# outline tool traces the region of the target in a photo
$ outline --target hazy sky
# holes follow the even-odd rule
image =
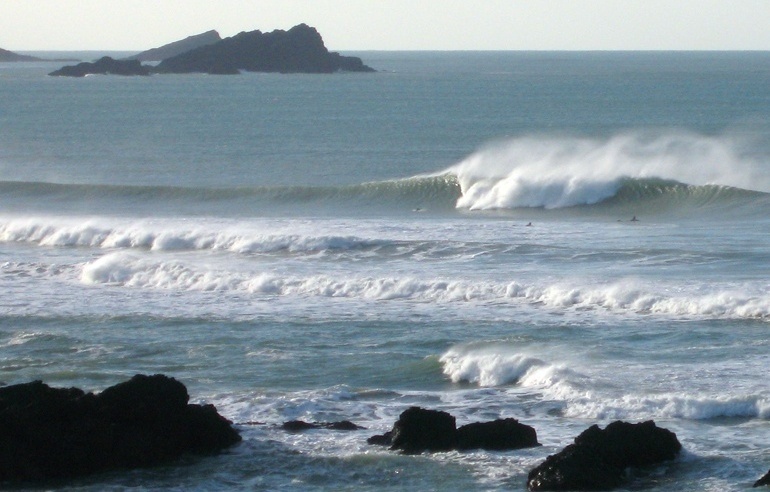
[[[217,29],[222,36],[231,36],[241,31],[287,29],[302,22],[318,28],[330,50],[654,50],[770,50],[770,0],[0,0],[0,47],[13,50],[144,50],[211,29]]]

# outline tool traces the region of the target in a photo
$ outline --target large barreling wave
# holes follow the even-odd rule
[[[770,189],[770,158],[753,144],[737,137],[721,136],[707,136],[684,132],[638,132],[620,134],[607,138],[591,138],[560,136],[530,136],[489,144],[446,171],[457,178],[461,191],[456,207],[471,210],[491,210],[525,208],[555,209],[598,204],[637,204],[642,201],[651,206],[684,207],[743,200],[767,200]]]
[[[291,185],[219,188],[120,184],[98,184],[0,181],[0,205],[6,212],[45,213],[79,213],[159,215],[210,215],[321,214],[400,213],[417,211],[439,213],[470,211],[528,209],[586,211],[586,205],[599,212],[606,207],[615,207],[610,213],[617,216],[617,207],[625,207],[637,213],[687,211],[709,205],[766,209],[770,204],[770,152],[766,145],[731,136],[708,136],[684,132],[638,131],[602,138],[544,135],[519,137],[486,145],[451,167],[440,172],[376,181],[366,181],[356,184]]]

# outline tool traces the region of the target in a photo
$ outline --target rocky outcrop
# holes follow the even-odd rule
[[[116,60],[110,57],[105,56],[93,63],[85,62],[72,66],[66,66],[49,74],[51,76],[83,77],[90,74],[134,76],[134,75],[145,76],[150,75],[150,71],[148,67],[144,66],[137,60]]]
[[[457,430],[457,448],[461,450],[481,449],[498,451],[525,448],[539,446],[535,429],[529,426],[519,423],[516,419],[508,418],[487,422],[473,423],[462,426]]]
[[[582,490],[609,490],[623,484],[625,470],[629,467],[639,467],[657,464],[675,458],[682,447],[675,434],[665,429],[660,428],[652,421],[635,424],[617,421],[610,424],[603,430],[594,425],[579,435],[574,442],[555,455],[551,455],[540,465],[531,471],[528,476],[528,489],[533,491]]]
[[[189,397],[185,386],[174,379],[161,375],[148,376],[138,375],[129,380],[111,387],[96,395],[76,388],[52,388],[39,381],[0,388],[0,482],[18,482],[73,478],[103,471],[153,466],[170,462],[187,453],[204,454],[216,452],[241,440],[229,421],[219,415],[213,406],[188,404]]]
[[[435,452],[440,451],[481,449],[492,450],[507,450],[538,446],[536,431],[512,418],[500,419],[490,422],[469,424],[456,428],[456,419],[447,412],[411,407],[400,415],[392,430],[385,434],[371,437],[367,443],[378,445],[387,445],[394,450],[399,450],[406,454],[415,454],[427,451]]]
[[[130,60],[138,60],[142,62],[158,61],[175,56],[200,47],[210,45],[218,42],[222,39],[217,31],[211,30],[206,32],[188,37],[184,39],[142,52],[127,58]]]
[[[320,35],[317,30],[304,24],[300,24],[287,31],[277,30],[267,33],[259,31],[245,32],[210,45],[200,47],[173,57],[165,59],[154,69],[160,73],[189,73],[234,74],[241,71],[295,73],[331,73],[339,71],[367,72],[374,70],[364,65],[360,58],[343,56],[338,53],[330,53],[326,48]]]
[[[770,485],[770,471],[767,472],[767,473],[753,484],[753,487],[767,486]]]

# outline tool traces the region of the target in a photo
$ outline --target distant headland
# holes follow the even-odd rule
[[[73,59],[47,59],[26,55],[17,54],[17,53],[0,48],[0,62],[28,62],[51,61],[69,62],[74,61],[80,61]]]
[[[359,58],[328,51],[321,36],[316,29],[305,24],[300,24],[287,31],[277,30],[267,33],[259,31],[243,32],[232,37],[221,39],[216,31],[210,31],[134,55],[122,61],[106,57],[92,63],[82,63],[75,66],[66,66],[49,74],[53,76],[71,76],[78,77],[90,74],[147,75],[151,73],[170,74],[195,73],[218,74],[237,74],[243,71],[252,72],[301,73],[375,72]],[[157,65],[141,65],[141,61],[158,61]]]

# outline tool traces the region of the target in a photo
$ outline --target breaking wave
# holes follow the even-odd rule
[[[605,420],[626,419],[673,418],[696,420],[705,420],[723,418],[749,418],[770,419],[770,399],[762,395],[726,396],[671,393],[643,395],[627,394],[616,396],[617,390],[612,383],[585,375],[565,364],[556,364],[519,352],[504,344],[488,343],[474,343],[452,347],[440,357],[443,373],[454,383],[464,382],[484,387],[512,385],[525,389],[540,391],[546,399],[563,403],[562,413],[567,417]]]
[[[29,211],[53,202],[64,209],[110,210],[147,209],[156,214],[168,209],[196,214],[214,213],[261,213],[272,208],[317,212],[328,209],[335,213],[357,211],[410,211],[448,212],[454,210],[508,210],[524,208],[560,209],[588,206],[664,206],[671,210],[696,208],[708,205],[755,204],[770,205],[770,158],[747,142],[735,138],[707,136],[683,132],[633,132],[602,139],[543,136],[520,137],[486,146],[443,172],[399,179],[340,186],[287,186],[228,188],[188,188],[184,187],[59,184],[36,182],[0,182],[0,201],[11,207],[23,206]]]
[[[662,198],[677,206],[689,202],[696,205],[717,201],[762,197],[770,190],[770,173],[766,163],[744,148],[740,142],[724,137],[709,137],[686,133],[651,134],[629,133],[605,139],[558,137],[524,137],[491,145],[473,154],[447,171],[458,179],[462,194],[457,203],[458,207],[473,210],[504,209],[535,207],[554,209],[604,203],[614,198],[615,202],[644,201]]]
[[[338,277],[329,275],[283,276],[272,273],[250,273],[196,269],[176,260],[161,261],[142,257],[121,251],[107,254],[83,266],[80,280],[87,284],[104,284],[138,288],[207,291],[230,291],[273,296],[310,296],[392,301],[397,300],[436,303],[469,302],[521,305],[575,313],[595,312],[723,319],[770,319],[770,295],[761,287],[729,288],[716,286],[713,291],[672,294],[648,285],[641,285],[620,281],[608,285],[566,286],[557,284],[544,286],[467,280],[429,279],[406,276],[379,277],[375,276]],[[486,380],[489,376],[478,376]]]

